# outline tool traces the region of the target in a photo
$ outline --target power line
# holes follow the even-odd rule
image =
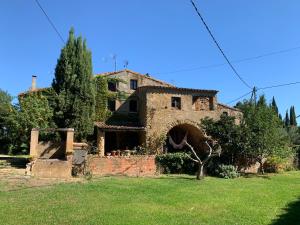
[[[198,9],[193,0],[191,0],[191,2],[197,14],[200,18],[206,29],[216,45],[219,50],[225,59],[227,63],[230,67],[234,73],[243,84],[249,88],[252,89],[252,87],[241,77],[237,71],[233,66],[224,52],[217,41],[209,28],[204,19],[200,13]]]
[[[262,88],[258,88],[258,90],[264,90],[269,89],[276,88],[280,87],[293,85],[300,84],[300,81],[295,81],[297,82],[294,82],[282,84],[275,85],[263,87]]]
[[[289,86],[293,85],[300,84],[300,81],[295,81],[297,82],[293,82],[280,84],[270,86],[266,86],[261,88],[256,88],[255,92],[257,91],[270,89],[275,88],[283,87],[285,86]],[[254,90],[250,92],[248,92],[245,94],[225,104],[230,104],[239,100],[254,92]]]
[[[41,5],[38,0],[35,0],[36,3],[41,10],[44,14],[46,17],[48,21],[52,27],[63,43],[64,45],[65,43],[65,41],[62,36],[59,32],[55,25],[54,24],[51,20],[49,16],[48,16],[46,12]]]
[[[225,104],[230,104],[239,100],[247,96],[253,92],[254,91],[249,91],[251,92],[248,92],[237,98]]]
[[[239,59],[235,60],[231,60],[231,63],[236,64],[241,63],[247,61],[257,60],[263,58],[275,55],[282,54],[293,51],[300,50],[300,46],[296,46],[296,47],[284,49],[263,54],[255,56]],[[169,74],[185,72],[194,71],[204,69],[205,69],[220,67],[228,64],[226,63],[222,63],[218,64],[215,64],[207,65],[191,68],[179,69],[177,70],[164,72],[156,73],[154,74]]]

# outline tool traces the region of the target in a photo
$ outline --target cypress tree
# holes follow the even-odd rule
[[[290,109],[290,125],[293,126],[297,126],[296,115],[294,106],[291,106]]]
[[[279,112],[277,104],[274,95],[272,99],[271,107],[274,111],[279,118]]]
[[[290,126],[290,122],[288,110],[286,112],[285,120],[284,118],[285,126],[285,127],[289,127]]]
[[[87,136],[93,132],[94,111],[95,101],[94,85],[93,81],[91,53],[87,48],[85,39],[84,42],[81,37],[76,38],[74,35],[73,27],[69,33],[68,41],[61,51],[55,70],[55,78],[53,79],[52,86],[58,96],[57,101],[54,118],[58,127],[75,128],[75,137],[79,140],[84,140]]]

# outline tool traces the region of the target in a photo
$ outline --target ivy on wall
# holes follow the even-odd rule
[[[125,100],[129,97],[126,93],[122,91],[112,92],[108,90],[108,82],[110,82],[116,84],[120,83],[125,83],[125,81],[119,78],[109,78],[102,76],[96,76],[95,79],[95,88],[96,92],[95,101],[96,102],[95,107],[95,120],[98,121],[105,121],[110,117],[112,116],[112,112],[108,109],[108,100]]]

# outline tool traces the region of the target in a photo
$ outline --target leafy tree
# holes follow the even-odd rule
[[[281,132],[281,123],[278,117],[274,112],[274,110],[267,105],[264,96],[260,96],[259,100],[256,106],[246,101],[240,108],[244,114],[243,118],[241,122],[241,132],[242,130],[241,143],[243,144],[243,148],[248,157],[254,159],[260,163],[260,168],[262,173],[264,173],[264,160],[268,157],[282,154],[282,151],[284,151],[284,147],[288,144],[286,139],[283,136]]]
[[[87,48],[85,39],[84,42],[81,37],[76,38],[74,35],[74,30],[70,29],[68,41],[61,51],[55,70],[55,77],[53,81],[52,86],[58,96],[54,114],[55,121],[58,127],[67,127],[74,128],[76,132],[76,138],[79,140],[83,140],[87,138],[87,136],[93,132],[95,98],[93,77],[92,72],[92,64],[91,53]]]
[[[201,125],[208,135],[212,137],[213,139],[218,141],[222,148],[222,154],[221,159],[224,163],[233,165],[236,164],[238,159],[242,152],[240,141],[241,137],[241,131],[239,126],[235,122],[235,118],[227,115],[221,115],[220,120],[216,121],[210,118],[206,118],[201,121]]]
[[[0,150],[4,152],[2,153],[7,153],[8,149],[10,148],[10,144],[12,140],[10,135],[9,134],[8,120],[12,113],[14,109],[12,103],[11,103],[13,98],[6,92],[0,89],[0,145],[2,146]]]

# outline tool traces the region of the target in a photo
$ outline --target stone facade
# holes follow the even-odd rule
[[[141,142],[146,144],[149,139],[154,136],[158,137],[162,135],[167,135],[172,128],[182,125],[189,125],[189,127],[183,126],[185,131],[197,129],[201,132],[200,123],[203,118],[208,117],[217,120],[223,114],[236,117],[237,124],[242,113],[239,110],[217,102],[217,91],[213,90],[191,89],[174,87],[173,85],[154,79],[147,75],[143,75],[129,70],[125,70],[117,72],[104,74],[101,76],[105,76],[119,78],[125,81],[117,86],[118,90],[129,94],[129,98],[116,104],[117,106],[114,114],[124,114],[129,116],[136,115],[138,123],[135,125],[144,128],[144,138]],[[98,125],[99,133],[102,137],[102,142],[97,145],[101,147],[100,151],[104,152],[105,145],[103,135],[104,127]],[[131,107],[131,101],[136,101],[136,111],[133,111]],[[134,89],[132,87],[132,80],[136,81]]]

